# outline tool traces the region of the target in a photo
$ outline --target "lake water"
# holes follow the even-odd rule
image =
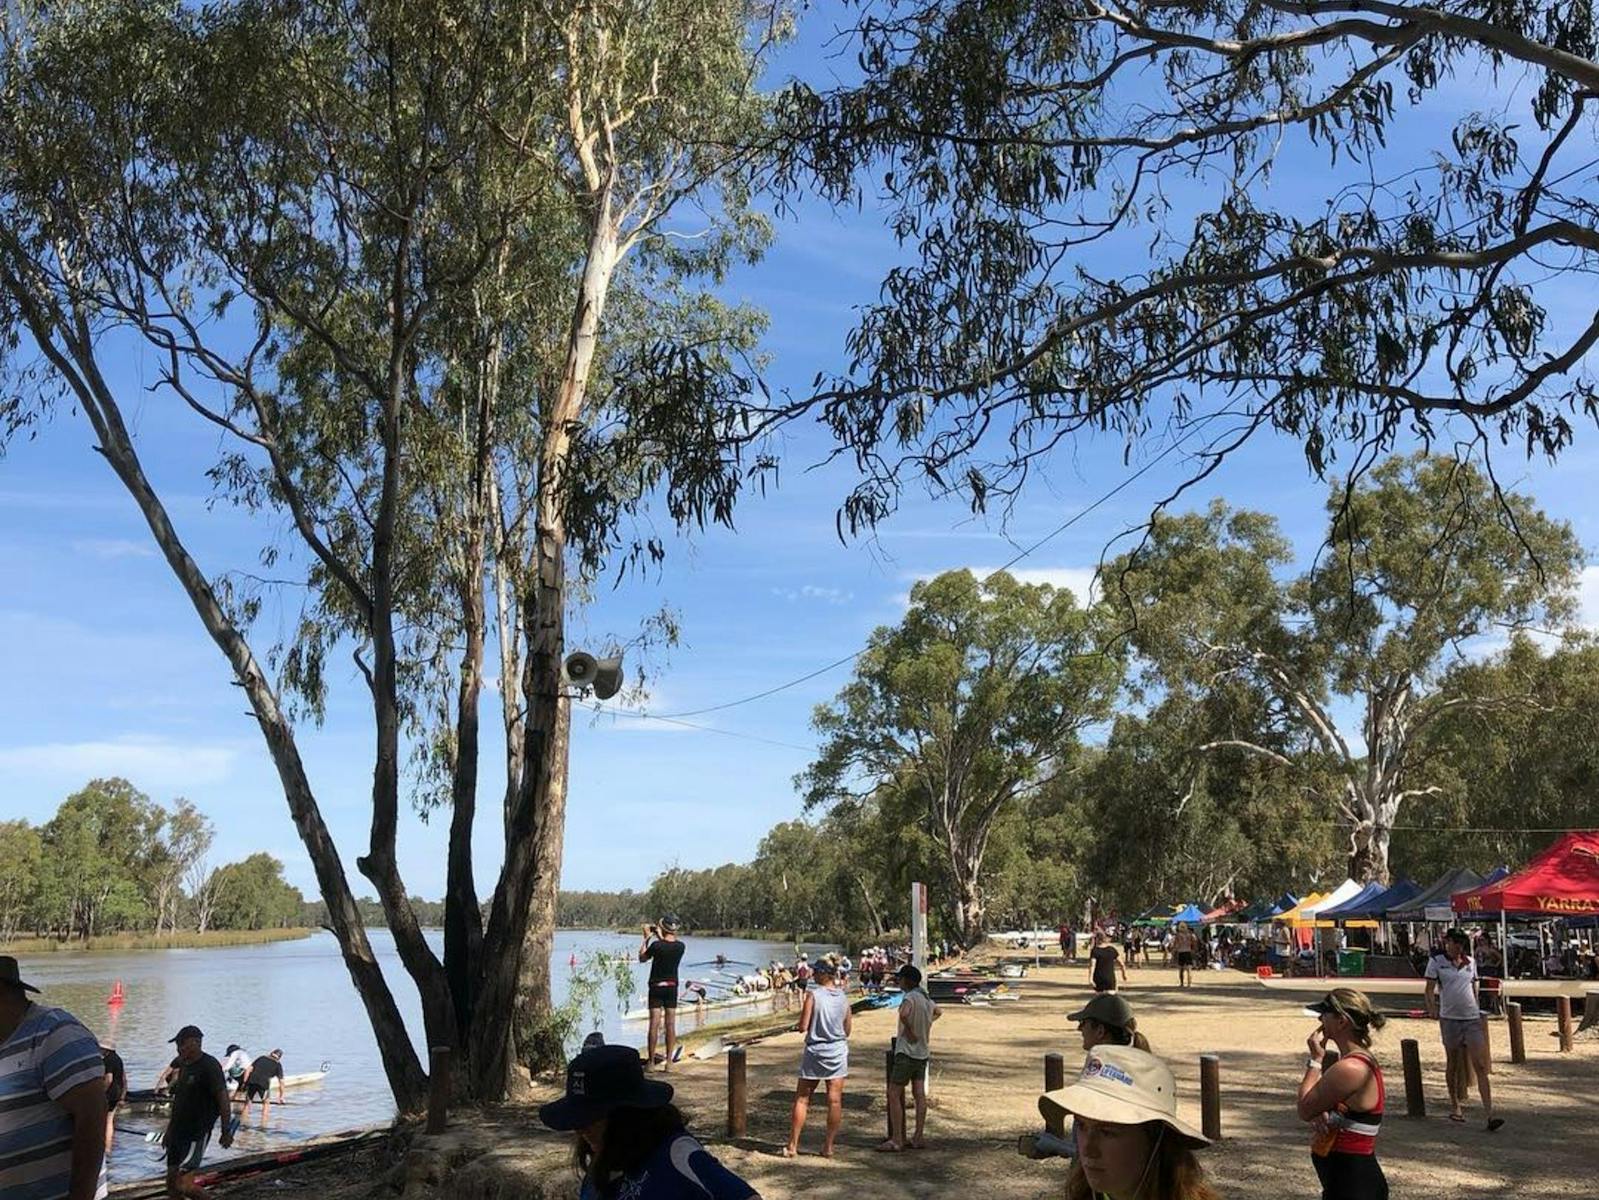
[[[254,946],[116,953],[54,953],[23,959],[24,976],[42,989],[41,1001],[67,1009],[122,1053],[132,1088],[149,1088],[173,1052],[167,1041],[183,1024],[197,1024],[206,1034],[205,1049],[220,1059],[228,1043],[239,1042],[254,1056],[281,1047],[286,1074],[314,1071],[326,1064],[329,1074],[320,1084],[288,1090],[285,1106],[273,1103],[269,1129],[260,1131],[258,1106],[240,1129],[232,1153],[255,1153],[306,1137],[386,1122],[395,1113],[372,1033],[331,934],[322,931],[306,939]],[[557,932],[552,959],[555,998],[564,1001],[571,960],[597,954],[634,955],[639,937],[603,931]],[[160,1129],[159,1118],[122,1112],[110,1169],[114,1181],[160,1174],[161,1148],[144,1144],[135,1131]],[[760,964],[795,956],[792,943],[688,937],[685,964],[702,964],[720,954],[737,963]],[[372,931],[372,943],[425,1063],[419,1003],[386,931]],[[622,1020],[621,1009],[608,994],[602,1027],[607,1041],[643,1045],[645,1023]],[[648,965],[635,965],[635,1006],[643,994]],[[120,980],[126,1001],[118,1010],[106,1002]],[[714,966],[685,967],[685,977],[712,977]],[[696,1019],[680,1009],[679,1028],[692,1028]],[[213,1142],[207,1162],[230,1156]],[[428,936],[441,954],[442,933]],[[803,946],[812,956],[833,947]],[[723,1019],[738,1019],[751,1014],[735,1010]],[[703,1022],[714,1025],[718,1014],[707,1014]]]

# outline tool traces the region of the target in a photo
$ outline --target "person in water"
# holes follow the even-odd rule
[[[679,995],[679,969],[687,947],[676,935],[681,925],[675,915],[667,914],[656,924],[645,926],[637,957],[639,962],[651,962],[647,993],[648,1022],[647,1049],[649,1062],[669,1071],[677,1049],[675,1019]],[[665,1059],[657,1057],[656,1048],[664,1033]]]
[[[1385,1089],[1382,1071],[1370,1051],[1373,1035],[1386,1021],[1362,992],[1347,988],[1335,988],[1311,1008],[1320,1015],[1319,1025],[1307,1040],[1309,1055],[1298,1091],[1297,1114],[1312,1126],[1312,1162],[1321,1185],[1322,1200],[1387,1200],[1389,1187],[1374,1150],[1385,1107]],[[1341,1056],[1330,1069],[1323,1065],[1328,1042],[1336,1046]]]
[[[259,1100],[261,1104],[261,1123],[264,1128],[268,1120],[271,1102],[270,1092],[275,1079],[278,1103],[284,1103],[284,1074],[282,1066],[282,1049],[275,1049],[269,1054],[256,1058],[250,1066],[242,1083],[245,1111],[252,1102]]]
[[[627,1046],[599,1044],[580,1053],[568,1066],[565,1095],[539,1109],[540,1122],[552,1130],[574,1133],[574,1161],[580,1177],[580,1200],[760,1200],[755,1190],[711,1155],[687,1130],[683,1116],[671,1103],[673,1088],[668,1082],[647,1080],[637,1051]]]
[[[1065,1200],[1220,1200],[1207,1181],[1194,1151],[1210,1142],[1178,1115],[1173,1073],[1159,1058],[1130,1046],[1101,1045],[1091,1052],[1077,1080],[1067,1087],[1040,1096],[1039,1109],[1048,1121],[1074,1116],[1078,1148],[1067,1177]]]

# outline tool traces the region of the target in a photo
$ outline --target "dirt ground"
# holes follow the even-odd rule
[[[781,1159],[800,1048],[799,1034],[785,1033],[748,1047],[749,1136],[733,1144],[724,1139],[726,1059],[684,1063],[669,1074],[693,1126],[723,1160],[769,1198],[794,1196],[822,1185],[833,1195],[916,1198],[953,1196],[979,1187],[985,1200],[1031,1200],[1060,1196],[1066,1167],[1062,1160],[1028,1161],[1015,1153],[1016,1135],[1040,1128],[1036,1105],[1047,1051],[1066,1054],[1068,1081],[1081,1059],[1080,1041],[1064,1016],[1089,995],[1086,966],[1055,965],[1028,972],[1017,1003],[989,1008],[950,1006],[934,1029],[929,1149],[895,1155],[873,1152],[884,1131],[883,1055],[897,1015],[891,1010],[856,1017],[843,1134],[834,1160],[819,1157],[823,1112],[814,1105],[799,1160]],[[1599,1196],[1599,1154],[1592,1099],[1599,1076],[1599,1044],[1584,1039],[1570,1055],[1557,1052],[1550,1017],[1527,1017],[1527,1063],[1510,1065],[1503,1021],[1493,1024],[1495,1106],[1509,1124],[1490,1136],[1473,1108],[1466,1126],[1447,1122],[1442,1053],[1434,1023],[1409,1019],[1391,1021],[1374,1048],[1389,1077],[1389,1108],[1378,1150],[1395,1195],[1450,1200],[1502,1197],[1554,1198]],[[1192,990],[1178,991],[1174,969],[1134,968],[1125,993],[1154,1049],[1175,1069],[1183,1113],[1198,1124],[1198,1055],[1217,1052],[1221,1059],[1223,1142],[1201,1154],[1214,1186],[1229,1200],[1282,1200],[1319,1194],[1309,1161],[1308,1134],[1292,1110],[1313,1020],[1302,1012],[1302,998],[1267,992],[1239,972],[1199,972]],[[483,1117],[484,1132],[501,1148],[508,1170],[539,1168],[545,1178],[523,1195],[574,1195],[568,1171],[548,1179],[557,1142],[536,1129],[529,1111],[508,1109]],[[1406,1118],[1398,1042],[1409,1036],[1419,1041],[1429,1114],[1423,1119]],[[261,1183],[228,1190],[231,1197],[266,1193]],[[328,1197],[344,1192],[326,1183],[312,1189]]]

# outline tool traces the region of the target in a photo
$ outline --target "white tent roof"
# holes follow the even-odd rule
[[[1308,919],[1326,909],[1342,904],[1361,891],[1364,885],[1358,884],[1351,879],[1347,879],[1330,893],[1312,904],[1302,907],[1299,912],[1300,917]]]

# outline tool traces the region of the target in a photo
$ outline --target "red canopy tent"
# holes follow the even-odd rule
[[[1546,919],[1599,914],[1599,831],[1576,831],[1565,834],[1529,861],[1524,868],[1486,886],[1452,895],[1452,910],[1463,915],[1497,914]]]

